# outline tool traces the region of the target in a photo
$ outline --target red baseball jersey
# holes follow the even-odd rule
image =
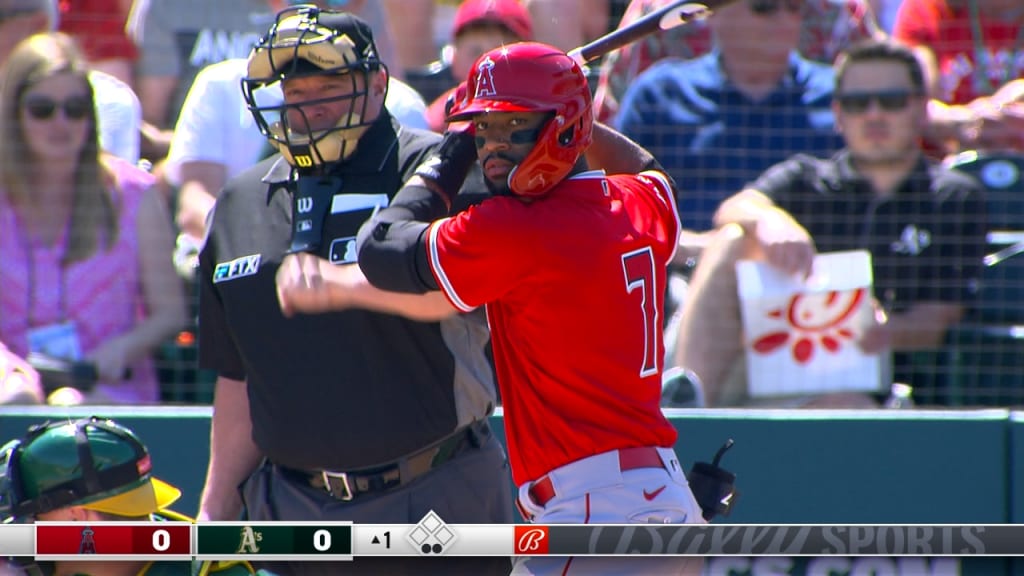
[[[555,468],[601,452],[635,446],[674,446],[677,433],[659,409],[664,350],[662,327],[666,268],[676,249],[680,227],[672,190],[662,172],[608,176],[593,170],[565,180],[544,197],[529,203],[511,196],[495,197],[454,217],[433,223],[426,242],[433,275],[452,304],[465,312],[486,303],[497,374],[505,410],[506,434],[514,481],[518,484],[538,478]]]

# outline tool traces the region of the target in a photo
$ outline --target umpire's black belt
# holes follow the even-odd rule
[[[481,447],[491,432],[486,420],[481,420],[464,427],[423,449],[390,463],[370,468],[356,469],[347,471],[309,470],[301,470],[278,465],[279,469],[287,475],[306,481],[313,487],[324,490],[339,500],[349,501],[361,494],[385,490],[406,484],[450,460],[470,447]]]

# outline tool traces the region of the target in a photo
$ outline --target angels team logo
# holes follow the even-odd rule
[[[775,308],[768,311],[767,316],[772,319],[785,319],[789,329],[770,332],[762,335],[754,340],[752,349],[761,354],[769,354],[789,343],[792,335],[791,331],[795,333],[791,349],[792,358],[799,364],[807,364],[812,360],[816,341],[825,350],[832,353],[839,351],[842,340],[854,340],[854,333],[847,325],[866,297],[866,290],[862,288],[851,291],[832,291],[822,294],[795,294],[785,308]]]
[[[478,66],[478,71],[475,89],[475,98],[488,97],[492,97],[497,95],[493,77],[493,70],[495,63],[487,56]]]
[[[86,527],[81,530],[81,539],[78,554],[97,554],[94,536],[95,535],[95,531],[89,527]]]

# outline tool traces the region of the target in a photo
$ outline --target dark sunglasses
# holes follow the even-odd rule
[[[750,0],[749,5],[752,12],[759,15],[770,15],[775,13],[781,8],[785,8],[785,10],[791,13],[797,13],[802,10],[804,4],[803,0]]]
[[[883,111],[900,111],[907,107],[911,98],[917,96],[917,92],[906,90],[889,90],[874,92],[853,92],[835,95],[835,98],[843,112],[853,114],[860,114],[866,112],[871,105],[872,101],[876,102]]]
[[[29,115],[38,120],[47,120],[52,118],[58,108],[62,109],[65,117],[71,120],[83,120],[89,115],[91,104],[88,98],[84,96],[73,96],[63,101],[57,101],[51,98],[43,96],[33,96],[25,99],[23,105]]]

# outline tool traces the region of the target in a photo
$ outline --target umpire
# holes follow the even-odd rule
[[[384,206],[440,142],[438,135],[402,127],[386,111],[387,70],[379,59],[370,27],[355,16],[305,5],[285,9],[251,53],[243,91],[253,117],[278,153],[236,177],[220,193],[200,257],[200,366],[217,371],[209,467],[201,503],[200,520],[233,520],[243,515],[253,521],[352,521],[358,523],[418,523],[431,509],[448,523],[509,523],[512,519],[508,472],[503,449],[486,424],[496,402],[485,320],[478,316],[418,315],[423,321],[362,309],[314,315],[283,316],[277,300],[274,276],[287,252],[309,251],[358,275],[354,241],[360,225],[377,209]],[[318,563],[272,567],[278,574],[388,573],[509,573],[509,560],[500,558],[392,559],[361,558],[342,567]],[[416,298],[374,291],[376,309],[402,312],[418,305]],[[281,81],[285,104],[261,107],[260,89]],[[479,173],[466,186],[480,194],[460,193],[455,211],[487,195]]]

